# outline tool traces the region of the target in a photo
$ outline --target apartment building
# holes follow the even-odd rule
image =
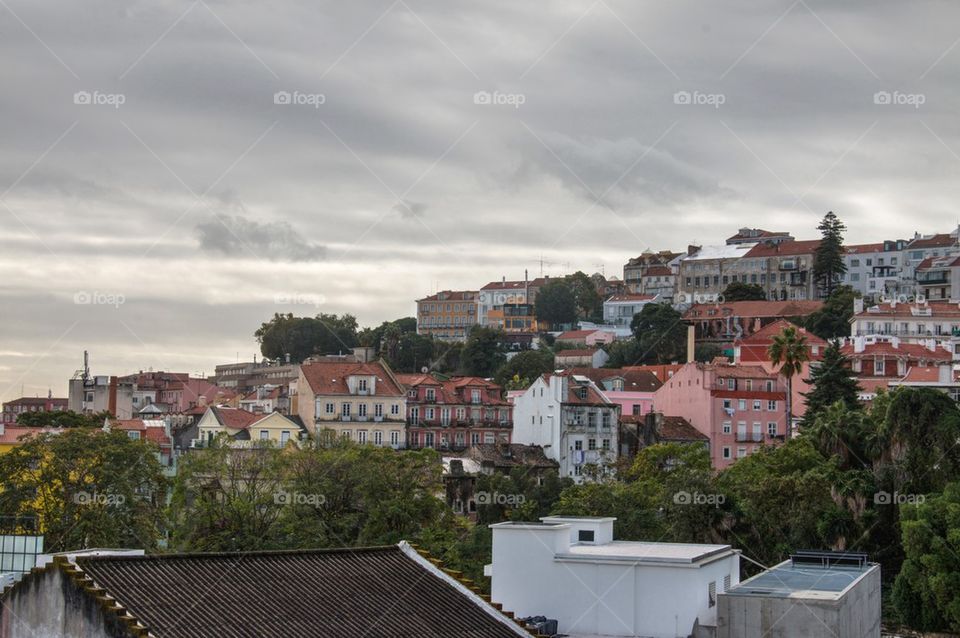
[[[786,384],[778,374],[769,372],[759,365],[744,365],[688,363],[654,393],[654,409],[666,415],[683,417],[710,440],[710,454],[713,467],[719,470],[754,452],[764,445],[778,445],[784,441],[788,430],[786,423]]]
[[[68,404],[68,398],[54,398],[51,393],[46,397],[23,397],[2,403],[2,413],[0,413],[0,422],[7,424],[11,424],[16,423],[18,418],[21,414],[33,412],[50,412],[67,410]]]
[[[922,236],[918,234],[904,247],[903,266],[900,274],[901,284],[901,292],[909,296],[922,292],[916,288],[917,282],[916,269],[925,259],[955,255],[960,255],[960,243],[958,243],[958,229],[950,233],[944,233]]]
[[[702,247],[690,246],[687,255],[681,259],[679,268],[676,303],[683,305],[716,301],[731,282],[738,281],[749,283],[760,275],[761,260],[747,262],[742,259],[758,244],[754,243],[736,243]]]
[[[623,274],[626,291],[634,294],[656,296],[669,303],[673,302],[677,287],[677,279],[681,260],[686,254],[666,250],[655,253],[648,251],[635,258],[631,258],[623,267]]]
[[[769,300],[812,300],[820,298],[819,290],[813,274],[814,255],[821,240],[793,240],[774,243],[766,242],[755,245],[744,257],[745,267],[749,274],[747,281],[741,277],[740,282],[761,285]]]
[[[442,291],[417,301],[417,333],[446,341],[465,341],[470,329],[479,323],[479,293],[475,291]]]
[[[841,278],[841,284],[848,285],[865,297],[884,298],[904,294],[913,294],[913,286],[905,287],[902,278],[905,261],[905,249],[908,244],[907,240],[898,239],[869,244],[849,245],[844,247],[844,261],[847,271]]]
[[[478,320],[479,324],[504,330],[508,333],[530,333],[538,331],[534,308],[534,303],[538,290],[550,281],[549,276],[532,280],[508,281],[504,276],[501,281],[490,282],[480,289],[478,304],[479,311]]]
[[[928,257],[915,266],[916,293],[931,301],[950,300],[960,300],[960,256],[952,255],[937,257]]]
[[[323,436],[331,435],[361,443],[398,448],[405,447],[405,390],[385,362],[320,361],[311,363],[306,362],[300,367],[298,411],[303,422],[314,435]]]
[[[590,379],[581,375],[565,373],[541,375],[522,395],[514,397],[514,419],[513,442],[542,446],[547,456],[560,464],[560,477],[570,477],[579,484],[590,477],[605,475],[611,471],[617,454],[620,406],[608,399]]]
[[[894,299],[887,302],[877,304],[866,307],[862,300],[855,300],[855,312],[852,320],[851,337],[884,337],[897,336],[901,342],[925,345],[933,344],[954,353],[954,360],[960,360],[960,305],[946,301],[919,301],[912,303],[899,303]]]
[[[415,449],[428,448],[459,451],[473,445],[503,443],[511,443],[513,405],[503,398],[503,390],[499,385],[478,377],[458,377],[442,380],[430,374],[401,374],[396,377],[406,390],[407,447]]]
[[[729,245],[758,243],[761,242],[771,244],[794,241],[794,237],[787,232],[783,231],[768,231],[763,229],[749,228],[740,228],[737,234],[727,238],[726,243]]]
[[[603,318],[605,324],[622,328],[630,328],[634,316],[640,313],[645,306],[651,303],[657,303],[662,301],[659,296],[630,293],[626,293],[612,296],[603,302]]]
[[[720,345],[733,344],[759,331],[766,326],[779,320],[805,317],[822,308],[823,301],[738,301],[719,304],[697,304],[687,309],[683,316],[684,321],[695,327],[695,338],[697,343],[711,343]]]

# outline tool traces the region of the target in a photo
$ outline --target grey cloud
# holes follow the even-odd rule
[[[263,258],[278,261],[317,261],[325,256],[326,248],[307,241],[286,221],[260,222],[241,215],[221,215],[213,213],[214,219],[200,223],[196,227],[201,248],[214,250],[238,259]]]
[[[393,211],[398,213],[402,219],[412,219],[416,217],[421,217],[428,207],[428,205],[424,203],[407,200],[401,200],[392,207]]]

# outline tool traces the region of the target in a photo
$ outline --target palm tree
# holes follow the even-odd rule
[[[788,326],[783,329],[780,334],[776,335],[768,349],[768,355],[773,364],[780,366],[779,372],[786,378],[787,384],[786,406],[787,424],[787,439],[791,438],[793,434],[792,395],[792,378],[801,372],[804,363],[810,359],[805,336],[797,331],[794,326]]]

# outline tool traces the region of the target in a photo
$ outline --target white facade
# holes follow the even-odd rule
[[[613,541],[613,518],[545,517],[542,523],[502,523],[491,525],[493,532],[492,564],[485,571],[491,578],[491,600],[519,617],[542,615],[557,620],[560,633],[576,637],[595,636],[641,636],[657,638],[673,638],[692,635],[695,626],[715,627],[717,623],[717,595],[739,583],[739,553],[727,545],[708,545]]]
[[[591,470],[607,473],[616,459],[619,413],[619,406],[609,401],[591,380],[577,375],[552,375],[540,377],[522,394],[514,398],[514,423],[512,443],[542,446],[547,457],[558,462],[561,477],[569,477],[579,483],[589,476]],[[580,400],[578,395],[583,391],[589,399]]]
[[[660,301],[659,295],[647,295],[623,294],[614,296],[603,302],[603,315],[604,323],[624,328],[630,328],[634,316],[642,311],[643,307],[650,303],[655,303]]]

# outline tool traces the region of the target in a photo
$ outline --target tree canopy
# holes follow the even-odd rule
[[[496,329],[484,326],[474,326],[470,332],[461,354],[461,366],[463,373],[472,376],[491,377],[505,361],[505,351],[503,343],[504,332]]]
[[[724,302],[743,301],[761,301],[766,300],[766,294],[763,288],[758,284],[750,284],[738,281],[734,281],[727,286],[722,294]]]
[[[823,296],[830,297],[838,285],[841,277],[847,271],[843,255],[843,234],[846,228],[842,222],[831,210],[825,216],[817,228],[821,232],[822,238],[816,249],[813,260],[813,276]]]
[[[573,289],[567,280],[556,280],[548,283],[539,289],[535,302],[535,313],[538,323],[548,326],[552,329],[564,324],[571,324],[577,320],[578,312],[577,299]]]
[[[825,301],[823,307],[809,315],[801,321],[802,325],[814,334],[826,340],[832,340],[850,335],[850,323],[854,313],[854,301],[862,295],[849,286],[837,286]]]
[[[512,383],[520,388],[526,388],[542,374],[554,371],[554,354],[548,350],[528,350],[516,354],[500,367],[494,376],[494,381],[502,387],[506,387]]]
[[[262,356],[269,359],[284,360],[289,353],[292,363],[301,363],[311,355],[345,353],[359,344],[357,319],[351,315],[319,314],[314,317],[296,317],[291,314],[281,314],[277,313],[271,320],[262,324],[254,334],[260,344]]]
[[[683,323],[681,313],[668,304],[658,303],[649,303],[644,306],[641,312],[636,314],[631,323],[631,328],[637,341],[642,363],[649,364],[663,364],[685,360],[687,326]]]

